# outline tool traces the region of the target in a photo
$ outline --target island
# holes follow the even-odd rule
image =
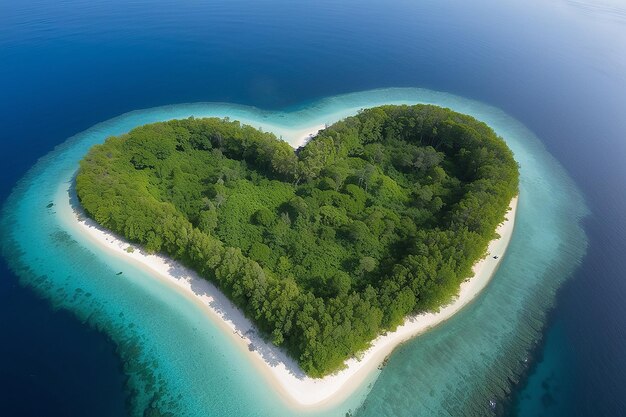
[[[487,251],[518,192],[518,167],[508,146],[484,123],[447,109],[426,105],[386,106],[368,109],[322,130],[297,151],[273,135],[233,121],[218,119],[184,119],[147,125],[93,147],[81,163],[76,179],[76,192],[85,213],[97,223],[150,253],[162,253],[190,268],[218,287],[256,327],[262,337],[289,354],[309,377],[318,378],[342,370],[348,362],[360,357],[381,334],[394,331],[414,314],[438,310],[457,297],[462,284],[474,274],[477,261],[498,260],[506,246],[493,255]]]

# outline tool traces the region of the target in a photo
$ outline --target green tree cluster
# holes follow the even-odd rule
[[[162,252],[184,263],[218,286],[277,345],[284,348],[310,376],[320,376],[341,368],[345,360],[363,349],[382,331],[394,329],[408,314],[435,309],[457,295],[460,283],[472,274],[472,265],[484,254],[498,224],[502,222],[512,197],[518,193],[518,167],[509,148],[488,126],[468,116],[434,106],[386,106],[365,110],[327,128],[297,151],[273,135],[230,120],[191,118],[147,125],[93,147],[81,163],[76,179],[77,196],[87,213],[100,224],[153,252]]]

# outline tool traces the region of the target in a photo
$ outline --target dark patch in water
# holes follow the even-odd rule
[[[78,246],[76,240],[75,240],[66,232],[61,230],[57,230],[51,234],[51,237],[53,241],[58,245],[56,246],[61,246],[65,245],[68,246]],[[84,250],[82,247],[80,248]]]
[[[10,233],[5,233],[0,247],[9,267],[20,279],[20,283],[34,290],[40,296],[47,300],[53,311],[68,311],[68,302],[77,307],[84,302],[89,303],[89,314],[85,317],[85,310],[80,308],[71,311],[82,323],[101,333],[116,346],[115,351],[122,360],[123,373],[126,377],[125,388],[126,408],[130,416],[156,416],[173,417],[178,415],[179,401],[168,397],[164,379],[158,372],[158,365],[155,360],[149,360],[149,355],[144,355],[140,336],[128,331],[136,326],[130,322],[127,327],[108,319],[106,314],[96,300],[92,301],[92,294],[81,288],[75,288],[69,295],[64,288],[53,288],[52,280],[45,274],[39,274],[23,261],[21,256],[24,252],[19,250]],[[91,257],[91,253],[80,245],[66,232],[58,230],[49,234],[51,242],[58,247],[70,248],[76,260],[76,273],[81,267],[80,262],[86,260],[85,255]],[[2,227],[8,224],[6,216]],[[141,359],[147,356],[148,360]]]

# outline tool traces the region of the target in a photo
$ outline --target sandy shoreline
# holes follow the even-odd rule
[[[256,332],[254,325],[212,284],[198,276],[194,272],[163,256],[148,254],[137,248],[131,253],[126,250],[130,245],[86,216],[76,205],[71,184],[65,184],[59,188],[55,202],[57,213],[65,225],[109,253],[131,262],[147,271],[157,279],[169,285],[202,308],[210,319],[227,333],[284,399],[287,404],[297,409],[319,409],[339,403],[354,393],[398,345],[448,319],[470,302],[486,287],[501,261],[512,236],[517,205],[517,196],[512,201],[506,219],[496,230],[500,237],[490,242],[487,256],[474,265],[474,277],[462,283],[458,298],[450,304],[441,308],[439,312],[423,314],[409,318],[395,330],[374,340],[371,347],[360,355],[360,359],[351,359],[346,362],[347,368],[335,374],[319,379],[312,379],[303,374],[295,362],[273,345],[264,341]],[[304,132],[297,136],[299,145],[311,136]]]

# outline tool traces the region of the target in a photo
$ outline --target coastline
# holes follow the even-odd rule
[[[340,402],[356,391],[368,377],[373,375],[389,354],[400,344],[447,320],[469,303],[486,287],[503,257],[513,233],[518,197],[513,198],[505,220],[496,230],[500,237],[491,241],[488,248],[488,255],[473,266],[474,277],[462,283],[458,297],[450,304],[441,308],[437,313],[427,313],[407,318],[405,322],[394,331],[376,338],[369,349],[361,354],[359,359],[352,358],[346,362],[347,367],[338,373],[319,379],[307,377],[293,360],[278,348],[266,342],[256,333],[254,325],[212,284],[198,276],[194,272],[163,256],[148,254],[133,245],[129,244],[84,215],[79,207],[71,202],[74,198],[71,182],[59,188],[55,201],[58,214],[67,226],[110,254],[131,262],[143,269],[184,296],[190,301],[202,307],[210,320],[231,336],[236,345],[243,351],[271,385],[291,407],[302,410],[325,408]],[[303,132],[298,141],[298,146],[312,136]],[[135,249],[131,254],[125,250],[132,245]],[[308,131],[317,131],[321,126]]]

